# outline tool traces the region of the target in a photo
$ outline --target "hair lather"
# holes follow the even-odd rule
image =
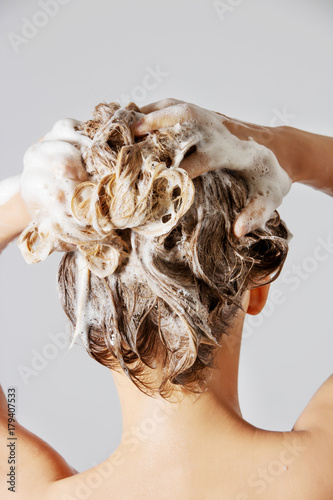
[[[79,130],[93,140],[93,146],[82,150],[83,160],[91,179],[77,187],[72,204],[73,212],[77,218],[87,223],[87,238],[79,241],[78,248],[92,270],[85,308],[89,324],[87,350],[92,357],[105,366],[117,370],[122,369],[140,389],[150,394],[156,390],[166,398],[176,384],[187,390],[200,391],[204,389],[207,367],[213,366],[215,352],[223,343],[223,335],[228,333],[241,304],[241,297],[245,290],[271,281],[278,276],[287,255],[289,232],[276,211],[265,226],[237,240],[232,229],[237,216],[247,203],[248,187],[244,179],[226,170],[209,172],[191,181],[184,170],[178,168],[181,159],[190,152],[197,139],[195,128],[186,125],[153,133],[135,142],[131,127],[138,109],[132,104],[125,110],[114,104],[100,104],[95,111],[93,119],[80,125]],[[60,266],[58,280],[62,305],[74,328],[77,323],[79,252],[65,253]],[[158,386],[147,377],[147,371],[158,374]]]
[[[90,270],[99,277],[105,277],[113,273],[128,256],[128,246],[116,231],[128,228],[135,232],[157,236],[169,232],[192,204],[194,196],[194,185],[184,170],[178,167],[185,154],[192,146],[196,135],[190,127],[159,132],[149,137],[143,142],[134,142],[133,125],[140,110],[133,102],[123,109],[116,103],[98,105],[95,109],[93,119],[77,126],[76,131],[92,140],[78,145],[86,171],[89,175],[89,180],[78,184],[73,195],[71,205],[71,215],[63,213],[63,217],[68,219],[66,226],[59,223],[51,223],[49,218],[37,216],[20,237],[19,245],[27,262],[38,262],[45,259],[54,250],[77,249],[83,256]],[[70,231],[66,231],[64,227],[70,227]]]
[[[243,178],[227,170],[209,172],[192,180],[180,166],[182,159],[193,151],[201,135],[193,124],[188,123],[157,131],[139,139],[134,137],[133,126],[142,113],[134,103],[122,108],[118,103],[102,104],[96,107],[91,120],[77,124],[70,130],[72,159],[78,158],[84,174],[71,191],[71,201],[56,219],[41,210],[20,237],[19,245],[27,262],[40,262],[56,249],[65,252],[59,268],[58,281],[61,302],[74,330],[73,342],[80,333],[90,356],[111,369],[122,370],[143,391],[152,394],[157,391],[166,398],[177,384],[186,390],[203,391],[208,367],[214,366],[214,355],[223,342],[223,335],[228,334],[239,309],[244,291],[276,279],[287,256],[289,232],[276,211],[264,228],[252,232],[239,239],[234,236],[232,228],[237,216],[247,203],[249,188]]]

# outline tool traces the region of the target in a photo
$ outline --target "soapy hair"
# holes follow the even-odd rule
[[[117,231],[128,228],[138,233],[157,235],[164,234],[171,230],[192,204],[194,193],[193,183],[184,170],[177,167],[192,146],[196,136],[191,127],[183,127],[178,131],[170,131],[158,132],[143,142],[134,142],[133,127],[138,118],[139,109],[133,102],[123,108],[117,103],[103,104],[97,106],[93,114],[93,120],[79,124],[75,131],[77,144],[88,180],[84,182],[78,182],[69,209],[62,208],[62,219],[53,220],[52,214],[37,213],[34,219],[21,235],[18,244],[25,259],[30,263],[38,263],[55,250],[66,251],[77,248],[90,271],[101,278],[111,275],[128,256],[128,247]],[[83,136],[89,141],[81,141]],[[68,157],[67,163],[74,161]],[[75,171],[75,164],[71,168]]]
[[[154,133],[136,142],[132,134],[133,114],[119,115],[119,106],[102,104],[96,108],[93,120],[82,124],[79,130],[94,140],[94,146],[83,152],[83,159],[92,179],[77,188],[72,203],[74,215],[87,222],[87,242],[79,244],[79,251],[84,255],[91,272],[86,315],[89,319],[88,353],[101,364],[115,370],[123,370],[139,389],[151,395],[156,391],[167,398],[176,384],[186,390],[201,392],[205,387],[207,368],[213,366],[215,353],[223,344],[223,336],[228,335],[241,304],[244,290],[272,282],[280,272],[288,251],[288,230],[276,211],[265,227],[238,239],[233,234],[233,222],[247,203],[248,187],[242,178],[227,170],[209,172],[191,181],[184,170],[178,168],[179,161],[193,150],[193,129],[183,126],[177,131],[170,129]],[[62,305],[74,329],[77,322],[78,278],[78,251],[65,253],[60,265],[58,279]],[[155,372],[159,374],[157,387],[146,375]],[[179,144],[186,145],[179,156]],[[127,109],[137,111],[136,106],[132,105]]]

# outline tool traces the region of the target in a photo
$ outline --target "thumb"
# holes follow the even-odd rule
[[[263,227],[272,214],[271,211],[271,207],[267,205],[264,201],[263,197],[259,195],[255,195],[250,201],[247,205],[238,216],[234,225],[234,234],[239,238],[252,231],[260,227]]]

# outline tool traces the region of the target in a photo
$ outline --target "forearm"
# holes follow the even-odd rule
[[[232,119],[224,122],[229,131],[244,141],[251,137],[257,142],[267,147],[274,153],[278,160],[280,165],[284,168],[293,182],[300,182],[311,186],[333,195],[333,138],[311,133],[294,128],[285,126],[277,127],[266,127],[242,122]]]
[[[321,190],[333,196],[333,138],[311,133],[290,127],[281,127],[280,132],[281,136],[279,148],[281,160],[286,162],[285,157],[289,155],[289,162],[292,163],[293,174],[295,178],[291,179],[295,182],[300,182],[311,186]]]
[[[29,223],[31,219],[30,215],[28,213],[26,206],[19,193],[18,193],[13,196],[5,203],[0,206],[0,250],[1,250],[16,237],[20,234]]]

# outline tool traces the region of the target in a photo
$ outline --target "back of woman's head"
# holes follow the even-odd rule
[[[207,367],[213,366],[216,350],[223,347],[223,334],[228,335],[241,305],[241,298],[245,290],[265,284],[276,278],[282,267],[288,251],[288,231],[276,211],[264,229],[259,229],[239,239],[234,236],[232,227],[237,216],[246,204],[248,189],[244,179],[226,170],[209,172],[193,180],[193,186],[183,170],[174,166],[180,142],[176,131],[157,132],[136,143],[132,133],[132,124],[127,115],[112,125],[112,118],[118,108],[114,105],[101,105],[96,108],[94,119],[79,126],[81,132],[91,138],[102,134],[108,123],[109,130],[97,147],[84,156],[88,171],[99,162],[113,175],[115,166],[121,157],[121,175],[106,179],[106,172],[99,176],[98,196],[82,202],[82,188],[78,190],[73,200],[73,211],[88,213],[87,206],[93,202],[99,219],[99,227],[111,220],[111,207],[118,213],[120,209],[113,202],[117,195],[117,181],[122,183],[122,197],[117,201],[122,211],[121,224],[114,224],[109,241],[105,235],[96,248],[96,239],[90,237],[89,241],[94,243],[93,251],[81,242],[79,249],[84,252],[91,269],[90,284],[86,314],[89,319],[89,354],[101,364],[116,370],[122,369],[141,390],[152,394],[152,385],[147,377],[147,371],[156,370],[159,374],[159,394],[167,397],[175,385],[194,391],[204,390]],[[69,252],[64,255],[59,270],[59,286],[62,305],[73,326],[76,326],[78,266],[78,252]],[[137,187],[146,175],[141,165],[153,159],[156,164],[164,164],[163,175],[158,183],[148,181],[144,190]],[[187,138],[188,149],[183,154],[191,152],[190,130],[184,127],[181,139]],[[171,180],[167,177],[175,170],[181,177]],[[160,198],[173,209],[166,211],[159,202]],[[169,224],[171,218],[171,225],[164,230],[160,230],[158,224]],[[130,110],[138,111],[133,105]]]

